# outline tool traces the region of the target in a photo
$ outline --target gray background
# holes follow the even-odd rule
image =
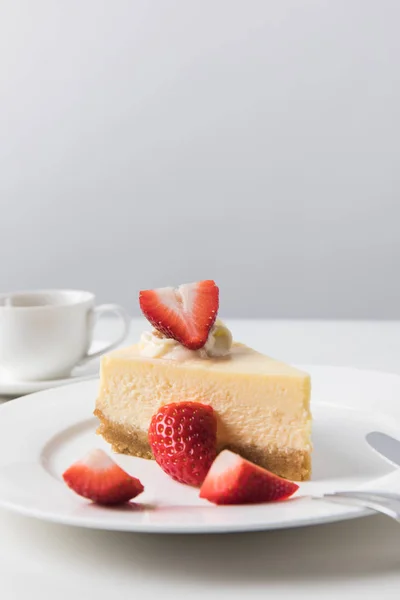
[[[400,119],[400,3],[396,0],[133,0],[5,1],[0,2],[0,273],[1,291],[38,287],[82,287],[96,291],[100,301],[118,301],[136,315],[138,289],[214,277],[221,286],[222,316],[400,318],[399,257],[400,176],[399,159]]]

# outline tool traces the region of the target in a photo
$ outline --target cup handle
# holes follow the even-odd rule
[[[104,354],[114,349],[122,343],[127,337],[129,333],[131,318],[124,308],[116,304],[105,304],[94,307],[92,315],[93,321],[93,330],[96,323],[104,313],[115,313],[123,323],[124,327],[123,333],[115,340],[100,350],[92,353],[88,353],[80,360],[79,365],[82,365],[91,360],[98,358]]]

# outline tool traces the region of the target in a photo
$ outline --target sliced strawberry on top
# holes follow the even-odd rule
[[[63,478],[67,485],[79,495],[91,500],[99,504],[108,505],[115,505],[127,502],[143,492],[144,488],[140,481],[127,473],[120,467],[103,451],[99,449],[95,449],[82,459],[76,462],[67,469],[63,474]]]
[[[299,487],[296,483],[282,478],[246,460],[239,455],[225,449],[217,457],[211,467],[200,489],[200,497],[219,505],[236,504],[263,503],[286,499],[292,495]]]
[[[139,300],[141,309],[148,320],[157,330],[167,337],[175,339],[187,348],[195,350],[203,347],[207,340],[209,332],[215,321],[219,306],[219,290],[214,281],[209,280],[182,285],[177,288],[168,287],[151,290],[140,291]]]

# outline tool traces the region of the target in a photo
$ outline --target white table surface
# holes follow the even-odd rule
[[[384,517],[371,517],[335,524],[263,533],[192,536],[169,536],[93,531],[45,523],[0,510],[0,600],[35,600],[53,598],[60,600],[89,597],[98,600],[109,600],[111,596],[141,599],[156,596],[160,598],[179,597],[202,598],[286,598],[400,598],[400,527]],[[227,321],[236,338],[276,357],[294,363],[347,365],[400,373],[400,322],[266,321]],[[113,337],[115,325],[112,320],[101,324],[98,334],[102,340]],[[135,339],[145,324],[141,319],[132,322],[131,339]]]

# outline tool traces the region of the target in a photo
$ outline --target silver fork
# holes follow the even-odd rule
[[[400,523],[400,494],[390,492],[355,490],[357,491],[342,491],[328,494],[324,494],[320,496],[311,496],[312,499],[332,502],[344,505],[350,505],[357,506],[361,508],[366,508],[385,515]]]

